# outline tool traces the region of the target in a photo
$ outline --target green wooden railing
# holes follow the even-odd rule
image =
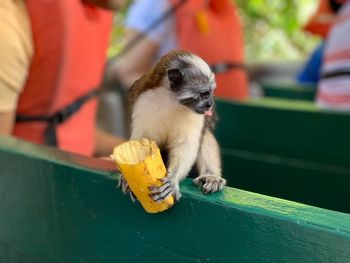
[[[316,94],[316,85],[312,84],[303,84],[290,81],[272,80],[267,81],[263,81],[260,83],[264,96],[269,97],[282,98],[295,100],[299,100],[314,101]]]
[[[12,139],[0,137],[0,262],[12,263],[25,262],[205,262],[330,262],[349,262],[350,254],[350,215],[323,209],[231,188],[225,188],[223,192],[207,196],[202,194],[187,180],[180,186],[184,197],[173,208],[161,214],[146,214],[138,203],[133,203],[116,188],[117,175],[113,170],[113,165],[105,161],[88,158],[62,152],[46,147],[42,147]]]
[[[326,111],[322,111],[311,103],[271,99],[262,99],[243,103],[235,102],[217,101],[217,109],[220,120],[217,129],[217,136],[222,147],[223,161],[223,172],[231,186],[251,191],[331,209],[350,213],[350,203],[348,199],[350,195],[349,187],[350,183],[350,115]]]

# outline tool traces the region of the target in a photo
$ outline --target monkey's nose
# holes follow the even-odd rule
[[[206,103],[206,107],[210,108],[213,104],[213,102],[211,101],[209,101]]]

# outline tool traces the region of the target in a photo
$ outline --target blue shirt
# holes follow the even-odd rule
[[[133,2],[128,12],[126,20],[126,27],[137,31],[146,34],[148,38],[155,42],[159,47],[159,51],[154,60],[158,60],[161,56],[173,49],[178,47],[177,37],[176,35],[175,14],[172,15],[165,20],[161,22],[158,26],[149,31],[149,27],[171,8],[170,0],[138,0]]]
[[[320,80],[321,66],[323,61],[324,43],[325,42],[321,42],[311,55],[307,62],[305,64],[302,69],[298,74],[297,79],[298,82],[305,83],[316,83]]]

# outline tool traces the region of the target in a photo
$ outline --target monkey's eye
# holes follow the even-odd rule
[[[209,98],[210,94],[210,92],[208,91],[204,92],[201,92],[200,95],[201,98],[206,99],[204,98]]]

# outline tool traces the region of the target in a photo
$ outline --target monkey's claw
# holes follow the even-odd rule
[[[132,192],[128,184],[123,175],[120,175],[118,182],[117,188],[121,188],[121,189],[124,194],[129,194],[130,197],[133,202],[134,202],[138,199],[136,197]]]
[[[194,179],[193,182],[195,185],[200,186],[201,189],[204,194],[213,193],[219,191],[221,191],[226,184],[226,180],[220,176],[205,174],[206,175],[201,175]]]
[[[158,187],[156,186],[150,186],[149,188],[150,192],[150,196],[155,202],[159,203],[163,201],[169,197],[173,195],[175,202],[179,200],[181,196],[178,184],[174,182],[175,181],[167,177],[164,178],[158,180],[160,180],[164,184]]]

